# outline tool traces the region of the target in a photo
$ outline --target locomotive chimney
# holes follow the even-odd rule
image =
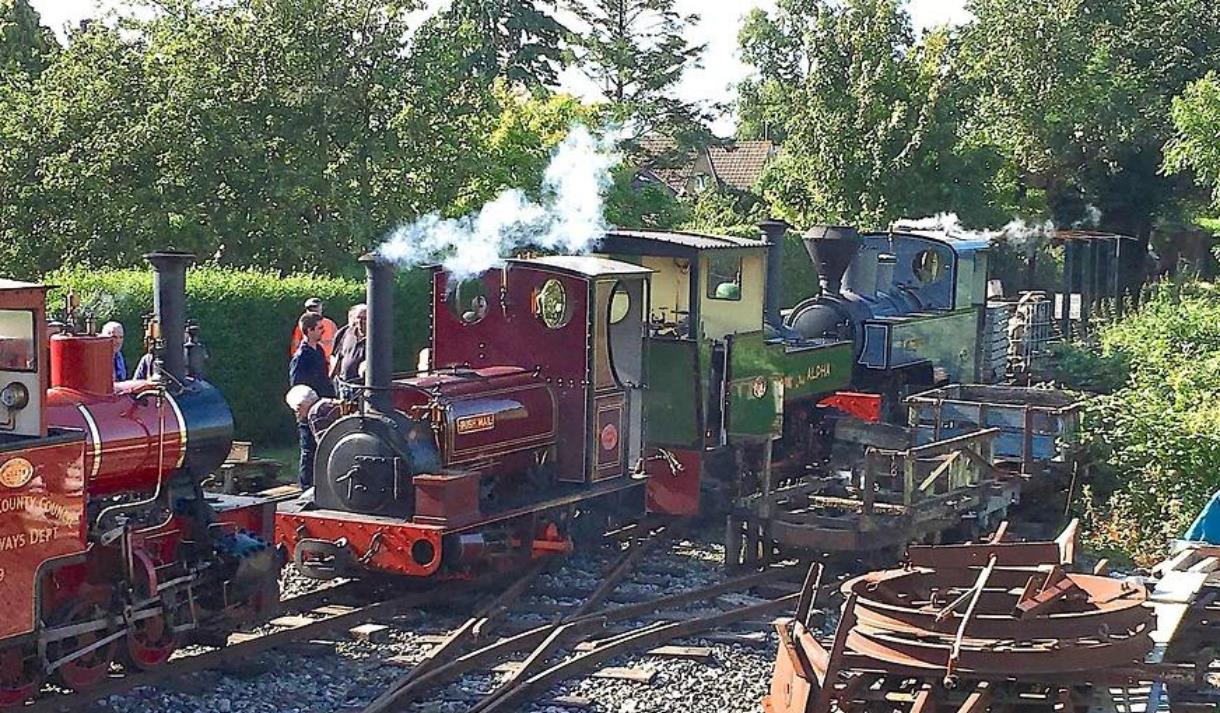
[[[764,322],[777,329],[783,327],[780,312],[782,304],[782,274],[784,241],[789,225],[782,220],[768,219],[758,226],[768,244],[765,303],[764,308]]]
[[[393,409],[390,391],[392,378],[394,265],[372,254],[367,254],[359,259],[367,271],[367,306],[366,364],[365,382],[368,402],[378,411],[388,413]]]
[[[809,228],[803,239],[807,252],[816,265],[823,294],[840,294],[842,287],[842,277],[858,251],[862,242],[855,226],[834,226],[820,225]]]
[[[189,253],[173,251],[162,251],[144,255],[154,269],[154,315],[160,331],[159,338],[161,349],[159,356],[159,373],[168,373],[179,382],[184,382],[186,377],[184,348],[185,316],[185,277],[187,268],[193,263],[195,256]]]

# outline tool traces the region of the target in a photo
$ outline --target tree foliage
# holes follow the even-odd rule
[[[899,216],[953,210],[978,223],[993,217],[984,198],[1002,161],[984,150],[956,154],[958,126],[969,104],[954,88],[956,47],[946,32],[938,32],[916,44],[909,17],[899,0],[779,0],[775,13],[753,10],[739,34],[743,58],[756,69],[756,76],[742,83],[739,112],[743,137],[780,139],[784,148],[763,177],[761,190],[776,214],[800,226],[822,221],[856,221],[874,225]]]
[[[574,63],[597,87],[608,104],[612,119],[623,124],[628,142],[653,134],[690,138],[691,133],[704,134],[705,113],[697,105],[677,98],[675,90],[686,70],[699,64],[705,46],[690,44],[682,33],[699,20],[698,15],[683,15],[676,10],[676,0],[587,0],[573,4],[572,11],[586,27],[573,38]]]
[[[1092,401],[1085,423],[1100,451],[1099,460],[1103,464],[1085,503],[1092,545],[1132,554],[1142,564],[1162,557],[1165,541],[1180,536],[1213,492],[1220,487],[1220,306],[1216,286],[1188,282],[1184,288],[1163,284],[1134,316],[1105,328],[1101,336],[1102,358],[1093,360],[1104,378],[1113,385],[1116,368],[1126,370],[1126,378],[1115,392]]]
[[[0,0],[0,81],[11,81],[18,77],[37,77],[51,60],[59,46],[52,32],[41,24],[40,16],[26,0]]]
[[[555,85],[563,59],[562,41],[568,30],[553,16],[555,2],[540,0],[525,3],[520,0],[453,0],[452,4],[438,17],[438,25],[450,32],[466,31],[480,40],[467,57],[473,72],[488,82],[497,78],[532,88]]]
[[[1189,85],[1182,95],[1173,99],[1171,115],[1174,127],[1174,136],[1166,147],[1165,168],[1173,173],[1189,170],[1193,171],[1197,183],[1210,189],[1212,206],[1220,210],[1220,75],[1213,71]]]
[[[213,5],[191,0],[158,0],[152,17],[124,20],[118,29],[96,23],[79,33],[38,79],[0,92],[0,263],[12,274],[34,275],[63,264],[135,265],[142,252],[171,245],[234,267],[252,265],[286,271],[341,267],[400,223],[429,212],[458,213],[476,207],[504,187],[537,184],[548,151],[572,122],[594,114],[569,98],[524,92],[526,82],[544,81],[552,51],[532,47],[536,38],[504,16],[497,21],[516,28],[517,53],[506,40],[491,67],[483,32],[492,31],[473,19],[454,21],[478,3],[459,5],[414,27],[410,15],[416,4],[375,0],[245,0]]]
[[[1088,2],[1080,0],[1050,0],[1033,3],[1022,0],[974,0],[967,6],[978,19],[965,30],[962,66],[977,95],[976,112],[967,132],[970,143],[997,147],[1014,163],[1022,190],[1042,195],[1052,217],[1064,225],[1080,219],[1088,203],[1100,208],[1106,227],[1146,237],[1158,219],[1175,216],[1185,196],[1183,180],[1159,175],[1163,145],[1169,137],[1169,100],[1220,60],[1220,6],[1210,0]]]

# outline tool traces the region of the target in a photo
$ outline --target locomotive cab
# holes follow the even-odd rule
[[[515,562],[523,555],[568,546],[566,528],[575,505],[618,494],[628,498],[641,482],[628,476],[641,467],[645,374],[644,331],[650,269],[594,257],[552,257],[512,261],[459,285],[438,267],[433,273],[430,363],[421,373],[392,375],[392,266],[367,256],[370,349],[360,403],[319,436],[313,492],[278,512],[277,536],[305,573],[324,578],[355,567],[411,576],[462,576],[477,568]]]
[[[45,396],[47,369],[45,299],[48,286],[0,279],[0,574],[0,600],[9,605],[8,615],[0,619],[0,661],[7,665],[5,641],[35,633],[40,609],[36,589],[40,571],[78,558],[86,550],[83,538],[85,501],[83,462],[85,435],[81,430],[47,426]],[[24,696],[29,692],[16,691],[15,695]],[[0,704],[6,691],[0,690]]]

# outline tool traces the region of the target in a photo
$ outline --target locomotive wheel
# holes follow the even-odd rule
[[[162,613],[135,623],[128,631],[124,640],[125,644],[120,652],[124,666],[130,670],[149,670],[159,667],[167,661],[176,648],[177,643],[170,624]]]
[[[19,707],[38,693],[42,685],[43,677],[37,656],[32,649],[24,647],[11,647],[0,650],[0,708]]]
[[[114,657],[117,641],[113,641],[60,666],[51,675],[56,683],[73,690],[84,690],[97,684],[107,676]],[[106,616],[107,612],[102,603],[96,598],[87,597],[73,602],[67,602],[51,616],[51,626],[62,626],[92,621]],[[102,630],[89,632],[50,643],[47,648],[47,659],[51,662],[91,645],[113,631]]]

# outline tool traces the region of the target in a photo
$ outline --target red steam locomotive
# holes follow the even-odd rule
[[[205,495],[199,481],[221,464],[232,443],[232,416],[221,394],[203,379],[189,376],[184,342],[185,272],[193,257],[179,252],[148,255],[155,271],[154,316],[148,332],[154,341],[154,375],[150,381],[114,382],[112,343],[110,338],[66,333],[49,336],[45,285],[0,281],[0,599],[10,610],[0,621],[0,706],[18,705],[36,694],[48,675],[67,688],[84,689],[106,676],[117,659],[130,670],[157,667],[187,638],[199,639],[231,630],[235,623],[263,615],[278,603],[278,564],[271,546],[274,503],[252,498]]]
[[[433,275],[430,366],[416,375],[391,375],[393,266],[368,256],[368,358],[364,394],[357,411],[338,420],[320,436],[314,474],[315,489],[293,503],[281,503],[275,535],[304,573],[320,578],[366,570],[419,577],[465,577],[481,570],[510,568],[525,558],[568,548],[576,511],[592,501],[614,501],[635,513],[643,511],[646,458],[641,438],[643,373],[649,268],[596,257],[562,256],[510,261],[479,279],[456,284],[439,268]]]

